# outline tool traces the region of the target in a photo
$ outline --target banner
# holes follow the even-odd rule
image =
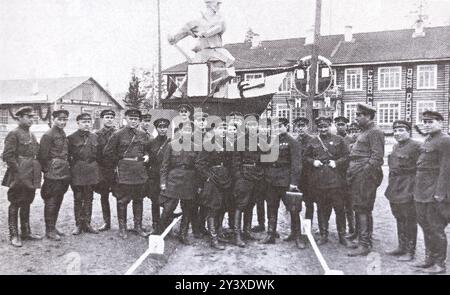
[[[369,105],[373,105],[373,101],[374,95],[373,91],[374,89],[374,69],[372,68],[368,68],[367,71],[367,84],[366,103]]]
[[[408,66],[406,70],[406,86],[405,107],[405,120],[409,122],[413,121],[412,120],[412,113],[413,93],[413,68],[412,66]]]

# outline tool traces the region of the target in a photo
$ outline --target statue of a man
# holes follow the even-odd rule
[[[196,54],[192,61],[194,63],[211,63],[213,68],[211,80],[212,82],[211,88],[213,93],[219,90],[219,88],[235,76],[234,68],[233,66],[235,59],[228,50],[223,47],[222,36],[226,29],[225,21],[219,12],[223,0],[204,0],[206,7],[206,11],[202,13],[202,17],[198,19],[189,22],[177,33],[168,37],[168,41],[172,45],[189,36],[191,36],[198,39],[198,44],[192,49]],[[182,91],[185,92],[185,82],[181,87]]]

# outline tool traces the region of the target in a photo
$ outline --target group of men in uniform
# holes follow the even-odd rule
[[[30,130],[33,117],[33,108],[25,107],[15,112],[20,125],[6,136],[3,157],[8,166],[3,185],[8,186],[10,240],[12,245],[20,247],[23,240],[41,238],[31,233],[29,221],[29,209],[37,188],[41,186],[41,171],[45,174],[41,192],[45,206],[44,213],[47,239],[60,240],[63,234],[56,227],[59,210],[64,196],[70,185],[74,193],[75,236],[84,232],[97,234],[98,230],[91,226],[93,192],[100,193],[104,224],[98,229],[102,231],[111,229],[110,192],[116,197],[119,235],[127,239],[127,208],[131,201],[133,210],[134,232],[143,237],[150,235],[142,226],[143,199],[148,196],[152,202],[153,234],[161,234],[177,214],[173,213],[180,202],[183,215],[179,232],[179,241],[189,245],[188,233],[190,224],[195,238],[209,235],[212,248],[225,249],[221,242],[230,242],[240,247],[246,247],[245,241],[257,239],[251,234],[265,228],[264,202],[267,203],[267,233],[261,243],[274,243],[279,236],[277,230],[279,205],[282,200],[290,216],[291,228],[287,241],[294,241],[299,250],[307,247],[301,231],[300,213],[305,202],[305,218],[312,220],[316,203],[319,233],[318,245],[328,243],[329,219],[334,208],[339,243],[350,248],[349,256],[367,255],[372,249],[373,218],[372,214],[377,190],[382,181],[385,143],[384,134],[374,123],[376,110],[371,106],[358,103],[356,115],[358,134],[348,134],[348,118],[342,117],[334,118],[337,134],[331,132],[332,118],[320,117],[314,120],[319,134],[313,135],[308,132],[308,119],[301,117],[293,121],[295,138],[289,134],[289,120],[279,117],[262,125],[257,114],[231,113],[228,122],[216,123],[208,130],[207,113],[194,113],[190,106],[181,104],[178,110],[181,120],[171,139],[168,135],[169,119],[158,119],[153,123],[158,134],[154,139],[150,133],[151,116],[133,108],[125,112],[126,127],[116,130],[114,126],[115,112],[105,109],[101,114],[104,126],[94,134],[90,130],[93,118],[85,112],[77,116],[78,130],[67,137],[64,130],[69,114],[65,109],[52,112],[53,127],[43,135],[39,144]],[[397,120],[393,125],[394,137],[398,142],[389,156],[389,184],[385,193],[397,222],[399,246],[386,254],[399,256],[400,261],[414,260],[418,223],[424,231],[426,254],[425,261],[413,264],[429,273],[444,273],[447,243],[445,228],[450,218],[450,182],[446,180],[450,167],[450,137],[442,133],[442,114],[426,110],[423,114],[423,132],[428,136],[423,144],[411,139],[411,123]],[[252,228],[253,209],[257,203],[258,227]],[[224,214],[228,214],[229,230],[223,228]],[[277,147],[278,155],[270,160],[270,151]],[[240,142],[244,143],[243,148],[236,149]],[[18,222],[20,216],[21,230],[19,235]]]

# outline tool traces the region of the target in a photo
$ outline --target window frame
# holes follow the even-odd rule
[[[275,117],[280,117],[287,118],[289,121],[291,117],[291,110],[290,106],[287,105],[282,103],[278,103],[277,105],[276,103],[276,113]],[[287,117],[281,116],[279,114],[280,110],[288,112],[287,113]],[[282,107],[286,109],[281,109]]]
[[[390,66],[386,67],[379,67],[378,70],[378,90],[383,90],[381,91],[390,90],[401,90],[402,88],[402,66]],[[398,69],[400,74],[399,76],[399,80],[398,87],[381,87],[381,71],[385,69]]]
[[[349,119],[349,122],[352,123],[356,117],[357,102],[345,102],[344,105],[344,116]],[[354,112],[350,111],[350,114],[347,114],[347,112],[349,109],[349,107],[350,105],[354,106]],[[353,116],[352,115],[353,112]],[[352,119],[353,118],[353,121]]]
[[[295,83],[294,78],[293,80],[294,75],[293,72],[287,72],[287,75],[283,80],[279,88],[278,89],[277,93],[290,93],[293,88],[293,83]],[[284,86],[285,82],[288,79],[290,79],[289,86],[290,86],[289,89],[285,90],[282,90],[282,86]],[[287,82],[286,83],[287,85]]]
[[[377,102],[377,106],[376,121],[378,125],[383,126],[388,126],[392,125],[394,121],[402,119],[401,118],[401,102],[399,101],[395,101],[391,100],[393,101],[381,101]],[[393,118],[393,121],[391,122],[380,122],[380,117],[381,119],[380,112],[380,105],[382,104],[397,104],[398,117],[397,118]],[[389,108],[388,110],[390,110]]]
[[[362,91],[363,89],[363,69],[362,67],[358,67],[356,68],[346,68],[344,72],[344,90],[347,91]],[[355,70],[359,71],[360,81],[360,87],[358,88],[349,88],[347,87],[348,75],[348,71],[350,70]]]
[[[438,65],[436,64],[425,64],[421,65],[417,65],[416,72],[417,72],[417,76],[416,83],[417,83],[416,88],[419,90],[433,89],[437,89],[437,83]],[[433,85],[431,86],[421,86],[419,85],[420,77],[420,68],[422,67],[432,67],[433,69],[434,78],[432,82],[433,82]]]
[[[436,101],[428,100],[418,100],[415,102],[416,118],[416,124],[422,124],[422,122],[423,121],[419,120],[420,115],[419,108],[419,104],[422,103],[432,103],[434,106],[432,110],[435,111],[437,110],[437,105]]]
[[[3,125],[9,124],[9,119],[10,115],[8,109],[0,109],[0,124]]]

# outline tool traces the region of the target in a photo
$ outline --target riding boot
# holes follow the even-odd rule
[[[182,217],[181,220],[179,234],[179,240],[182,244],[186,245],[190,245],[191,243],[188,238],[188,232],[190,220],[189,219],[189,215],[191,215],[187,212],[184,212]]]
[[[266,237],[260,242],[263,244],[275,244],[276,240],[276,236],[277,214],[277,209],[269,208],[268,225],[268,229]]]
[[[348,243],[346,239],[345,239],[346,225],[345,211],[339,211],[339,209],[337,213],[335,210],[336,214],[336,225],[338,234],[339,242],[341,245],[346,246],[348,245]]]
[[[352,212],[352,213],[354,217],[354,231],[352,232],[348,231],[350,232],[344,237],[347,239],[351,241],[353,241],[357,239],[358,238],[359,226],[359,222],[357,214],[353,211]]]
[[[154,229],[158,228],[158,224],[160,223],[160,206],[159,201],[157,202],[152,199],[151,205],[152,217],[152,229]]]
[[[365,256],[369,254],[370,252],[371,245],[370,226],[371,228],[369,214],[365,213],[358,213],[357,215],[359,222],[359,236],[358,247],[348,252],[348,256],[352,257],[359,256]]]
[[[101,197],[101,205],[104,223],[99,229],[99,231],[106,231],[110,229],[111,227],[111,215],[109,199],[109,193],[105,194],[102,194]]]
[[[57,241],[61,241],[61,237],[59,234],[56,230],[55,225],[56,221],[54,215],[55,215],[54,211],[56,206],[55,202],[55,198],[49,198],[51,199],[45,201],[44,208],[44,215],[46,231],[46,237],[51,240]]]
[[[82,233],[83,229],[83,222],[82,217],[83,205],[80,192],[76,192],[75,194],[74,192],[74,210],[75,224],[76,226],[72,233],[72,235],[79,235]]]
[[[251,230],[252,219],[253,211],[251,207],[250,209],[246,209],[243,214],[243,231],[242,238],[245,240],[257,240],[257,238],[252,235]]]
[[[256,207],[257,215],[258,225],[252,228],[252,232],[264,232],[265,230],[265,206],[264,201],[260,202],[262,201],[256,203]],[[253,214],[253,207],[252,209],[252,216]]]
[[[206,207],[205,207],[201,205],[199,211],[199,230],[200,234],[204,236],[209,234],[206,228],[205,227],[207,215],[207,211]]]
[[[305,249],[306,245],[304,241],[304,238],[301,233],[301,227],[300,212],[297,212],[291,211],[291,230],[293,230],[294,240],[297,248],[300,249]]]
[[[320,245],[326,244],[328,241],[328,234],[329,222],[328,217],[325,211],[325,209],[318,210],[318,217],[319,223],[318,221],[320,233],[320,238],[317,244]]]
[[[213,248],[220,250],[225,250],[225,248],[224,246],[219,244],[218,240],[217,231],[216,233],[215,217],[213,216],[208,216],[207,219],[207,225],[210,236],[210,246]]]
[[[243,242],[241,234],[242,222],[242,211],[237,209],[235,212],[234,217],[235,218],[234,222],[235,226],[235,230],[234,243],[239,247],[245,247],[246,245],[244,241]]]
[[[414,260],[415,256],[416,249],[417,233],[417,225],[415,221],[409,220],[408,220],[405,225],[406,239],[406,254],[397,258],[398,261],[410,261]]]
[[[124,203],[117,202],[117,211],[119,230],[119,235],[122,239],[126,239],[128,238],[127,229],[127,204],[122,204]]]
[[[295,217],[295,213],[291,211],[290,213],[291,223],[290,225],[291,229],[290,233],[288,237],[283,240],[285,241],[294,241],[296,238],[297,233],[296,222],[294,221]]]
[[[100,232],[97,229],[93,228],[91,224],[92,214],[92,206],[93,206],[92,202],[93,202],[92,198],[87,198],[89,199],[84,201],[83,211],[84,219],[83,217],[84,223],[84,230],[86,233],[97,234]]]
[[[42,238],[41,236],[33,234],[31,231],[30,222],[29,217],[30,219],[30,204],[28,204],[21,207],[19,212],[20,216],[21,230],[21,239],[24,240],[41,240]]]
[[[133,231],[138,235],[142,237],[146,237],[149,236],[149,233],[145,232],[142,228],[143,208],[143,200],[133,200],[132,203],[133,215],[134,225],[134,229]]]
[[[385,254],[393,256],[400,256],[405,254],[406,253],[405,234],[405,222],[402,220],[397,220],[399,219],[396,220],[397,226],[397,234],[398,244],[397,248],[391,250],[385,251]]]
[[[352,209],[346,209],[345,212],[346,219],[348,227],[348,234],[351,235],[355,233],[355,220],[354,213]]]
[[[10,204],[8,211],[8,223],[9,227],[10,243],[15,247],[22,247],[22,242],[19,234],[18,225],[18,218],[19,208],[18,206],[14,204]]]

